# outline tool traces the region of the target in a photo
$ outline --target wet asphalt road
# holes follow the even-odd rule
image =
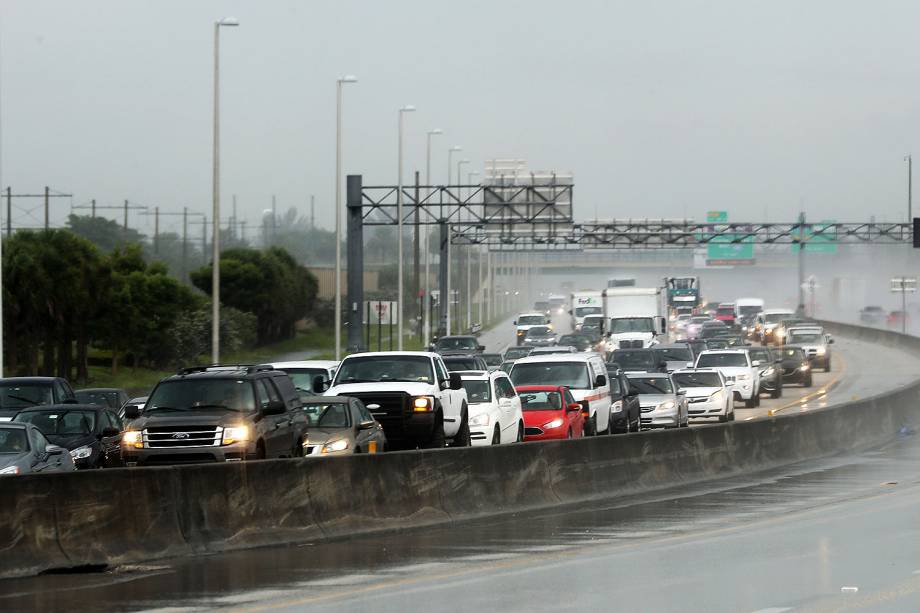
[[[555,611],[639,610],[644,611],[751,611],[920,610],[920,440],[906,435],[885,449],[797,465],[774,471],[592,504],[462,523],[410,533],[168,561],[101,572],[0,581],[0,611],[112,610],[353,611],[468,611],[472,610]],[[805,402],[804,411],[907,383],[920,370],[917,358],[841,338],[835,348],[845,359],[846,376],[830,391]]]

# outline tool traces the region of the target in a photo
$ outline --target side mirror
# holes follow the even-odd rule
[[[435,352],[436,351],[436,347],[435,343],[430,343],[428,346],[428,350],[431,352]]]
[[[263,416],[276,415],[283,414],[286,409],[284,402],[280,400],[276,400],[274,401],[270,401],[267,406],[263,407],[260,412]]]
[[[484,352],[486,350],[486,346],[482,345],[478,345],[478,349],[480,352]]]
[[[571,412],[580,411],[583,407],[578,403],[573,403],[568,405],[566,411]]]
[[[753,367],[757,367],[761,365],[761,363],[759,360],[755,360],[751,362]]]
[[[450,372],[449,375],[449,388],[452,390],[458,390],[462,389],[462,380],[460,374],[456,372]]]
[[[358,430],[363,430],[372,429],[375,425],[376,422],[373,420],[363,420],[358,425]]]
[[[827,338],[827,343],[830,344],[834,344],[835,341],[834,340],[829,334]]]
[[[315,394],[322,394],[329,388],[325,380],[321,375],[316,375],[313,379],[312,387]]]
[[[139,418],[141,413],[139,405],[128,405],[125,407],[124,414],[125,418],[130,419],[135,419]]]
[[[607,379],[605,375],[597,375],[596,379],[595,380],[595,387],[602,387],[606,385],[607,385]]]
[[[568,313],[570,315],[574,314],[573,313],[572,310],[569,310]]]
[[[107,438],[116,437],[120,435],[121,433],[119,429],[112,427],[104,427],[101,433],[101,438]]]
[[[726,389],[727,388],[733,387],[733,382],[729,381],[726,381],[724,385],[725,385]]]
[[[62,447],[55,445],[51,444],[46,446],[45,451],[50,456],[58,455],[62,455],[67,450]]]
[[[694,362],[687,362],[686,364],[686,368],[691,369],[695,368],[694,367]]]
[[[513,320],[513,325],[516,326],[517,326],[517,320],[515,320],[517,319]]]

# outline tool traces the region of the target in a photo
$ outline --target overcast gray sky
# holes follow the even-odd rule
[[[277,193],[280,207],[299,206],[306,212],[310,194],[316,195],[318,217],[327,219],[334,187],[335,77],[353,72],[361,81],[345,90],[345,172],[364,174],[366,183],[396,183],[397,108],[413,103],[419,110],[408,117],[407,170],[424,169],[425,130],[440,126],[446,135],[435,139],[434,180],[446,179],[446,147],[460,143],[477,170],[492,157],[525,157],[533,168],[573,171],[576,180],[575,205],[578,217],[704,215],[708,209],[727,209],[733,220],[792,220],[802,203],[812,218],[896,220],[906,216],[906,155],[920,131],[920,36],[920,3],[909,1],[579,1],[263,1],[1,0],[0,5],[0,108],[2,112],[2,183],[18,191],[38,191],[45,185],[75,194],[74,202],[131,200],[173,211],[187,205],[204,212],[210,204],[212,22],[225,15],[239,17],[242,26],[222,33],[223,202],[238,194],[241,211],[253,222]],[[67,205],[59,203],[55,219],[63,219]]]

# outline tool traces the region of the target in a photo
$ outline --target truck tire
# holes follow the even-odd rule
[[[824,372],[830,372],[831,370],[831,359],[827,358],[824,369]]]
[[[445,437],[443,423],[443,416],[439,412],[436,416],[434,428],[430,439],[427,444],[422,447],[433,449],[443,448],[445,445]]]
[[[471,446],[470,430],[469,427],[467,406],[463,405],[461,409],[461,423],[457,433],[453,439],[451,445],[453,447],[467,447]],[[443,422],[441,430],[443,435]]]
[[[759,394],[752,394],[751,398],[745,401],[745,408],[755,408],[758,404],[759,398]]]

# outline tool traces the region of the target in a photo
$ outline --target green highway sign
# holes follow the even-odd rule
[[[818,223],[807,225],[803,233],[806,253],[827,253],[832,254],[837,253],[836,232],[824,232],[830,225],[835,223],[835,220],[824,220]],[[799,246],[794,244],[792,247],[794,252],[798,252]]]
[[[739,238],[736,234],[727,234],[713,237],[707,245],[707,264],[711,266],[751,265],[755,263],[753,237],[742,238],[740,242],[733,242]],[[728,211],[707,211],[707,223],[728,223]]]

